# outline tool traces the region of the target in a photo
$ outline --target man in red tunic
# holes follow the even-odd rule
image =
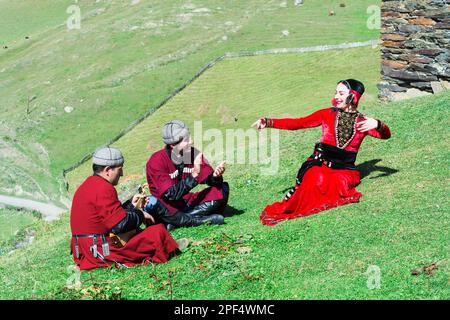
[[[228,183],[224,182],[222,176],[225,170],[224,163],[220,164],[215,170],[208,164],[201,152],[192,147],[193,143],[187,126],[179,120],[174,120],[164,125],[162,134],[165,145],[163,149],[154,153],[149,159],[146,166],[147,180],[151,193],[157,200],[152,214],[167,225],[168,229],[185,226],[196,226],[208,222],[214,224],[222,224],[224,220],[222,214],[227,204],[229,193]],[[209,186],[198,193],[190,191],[199,184],[205,184]]]
[[[109,236],[110,232],[117,234],[127,232],[138,228],[147,219],[151,219],[150,215],[135,208],[138,198],[134,197],[132,201],[128,201],[121,205],[115,187],[123,173],[122,167],[124,160],[120,151],[113,148],[105,147],[96,151],[93,156],[93,175],[87,178],[75,192],[72,204],[70,221],[72,234],[71,247],[74,260],[78,267],[83,270],[104,266],[108,266],[114,263],[123,266],[131,266],[145,264],[150,262],[163,263],[168,261],[170,255],[178,249],[178,245],[162,224],[153,225],[143,230],[133,237],[121,248],[113,247]]]

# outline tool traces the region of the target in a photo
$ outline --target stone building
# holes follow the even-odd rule
[[[425,0],[409,1],[383,0],[381,10],[382,69],[381,76],[381,81],[378,85],[381,100],[398,100],[410,97],[436,93],[450,88],[450,0]]]

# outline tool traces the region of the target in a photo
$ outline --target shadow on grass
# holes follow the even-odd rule
[[[373,177],[368,178],[370,179],[374,179],[391,175],[397,173],[399,170],[383,166],[377,165],[383,159],[372,159],[374,160],[367,161],[361,164],[357,165],[357,170],[359,170],[361,175],[360,178],[362,180],[373,172],[381,172],[381,173]]]
[[[356,166],[357,169],[360,173],[360,179],[362,180],[373,172],[381,172],[381,173],[373,177],[368,178],[370,179],[374,179],[391,175],[397,173],[399,170],[383,166],[377,165],[383,159],[374,159],[365,162]],[[293,188],[293,186],[284,189],[279,192],[284,194]]]
[[[231,217],[235,215],[240,215],[244,213],[246,211],[239,209],[237,209],[231,206],[228,206],[228,204],[224,211],[223,216],[226,217]]]

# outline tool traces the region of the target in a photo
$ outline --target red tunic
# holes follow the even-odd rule
[[[306,216],[341,205],[353,202],[358,202],[362,194],[354,188],[360,183],[360,174],[357,170],[333,169],[328,167],[324,164],[321,166],[314,166],[307,170],[301,183],[289,199],[266,206],[260,217],[262,223],[271,226],[287,219],[292,219]],[[322,126],[322,133],[321,142],[329,145],[336,146],[335,130],[336,122],[336,117],[339,111],[334,108],[325,108],[317,111],[306,117],[293,119],[270,119],[268,125],[273,128],[290,130],[294,130]],[[360,146],[364,138],[368,135],[376,138],[387,139],[391,136],[388,125],[383,124],[379,130],[373,129],[367,132],[356,131],[353,137],[344,150],[354,152],[358,152]],[[356,121],[357,123],[366,119],[362,114]]]
[[[178,248],[177,244],[162,224],[158,224],[147,228],[135,236],[123,248],[116,248],[112,246],[109,236],[107,238],[110,250],[110,255],[105,257],[106,261],[94,257],[90,250],[93,243],[93,238],[78,238],[79,252],[80,257],[76,258],[75,239],[71,239],[71,248],[75,263],[82,270],[111,265],[115,261],[130,266],[149,263],[150,261],[160,263],[168,261],[169,254]],[[72,203],[70,222],[72,235],[87,234],[102,234],[109,235],[110,230],[125,217],[126,213],[118,199],[116,189],[106,180],[98,176],[89,176],[75,192]],[[104,256],[99,237],[97,250]]]
[[[163,149],[154,153],[149,159],[146,165],[147,180],[151,194],[157,198],[168,209],[171,214],[174,214],[178,211],[183,209],[186,205],[195,206],[201,203],[214,200],[219,200],[223,198],[223,193],[221,189],[216,187],[209,187],[199,192],[191,192],[187,194],[181,199],[177,201],[167,201],[163,198],[163,194],[171,187],[184,179],[193,172],[193,164],[184,164],[183,174],[179,175],[176,167],[168,155],[166,146]],[[201,172],[196,179],[200,184],[204,184],[208,176],[215,171],[204,159],[201,165]]]

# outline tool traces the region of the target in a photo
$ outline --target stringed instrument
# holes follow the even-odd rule
[[[127,242],[133,237],[141,231],[141,229],[137,229],[126,232],[118,234],[110,233],[110,237],[112,245],[117,248],[121,248],[126,245]],[[138,194],[134,195],[138,197],[139,197],[135,207],[136,208],[140,210],[143,210],[145,203],[145,201],[148,196],[144,191],[144,187],[148,189],[148,184],[143,184],[145,185],[140,185],[138,189]],[[150,225],[146,219],[145,223],[147,228]]]

